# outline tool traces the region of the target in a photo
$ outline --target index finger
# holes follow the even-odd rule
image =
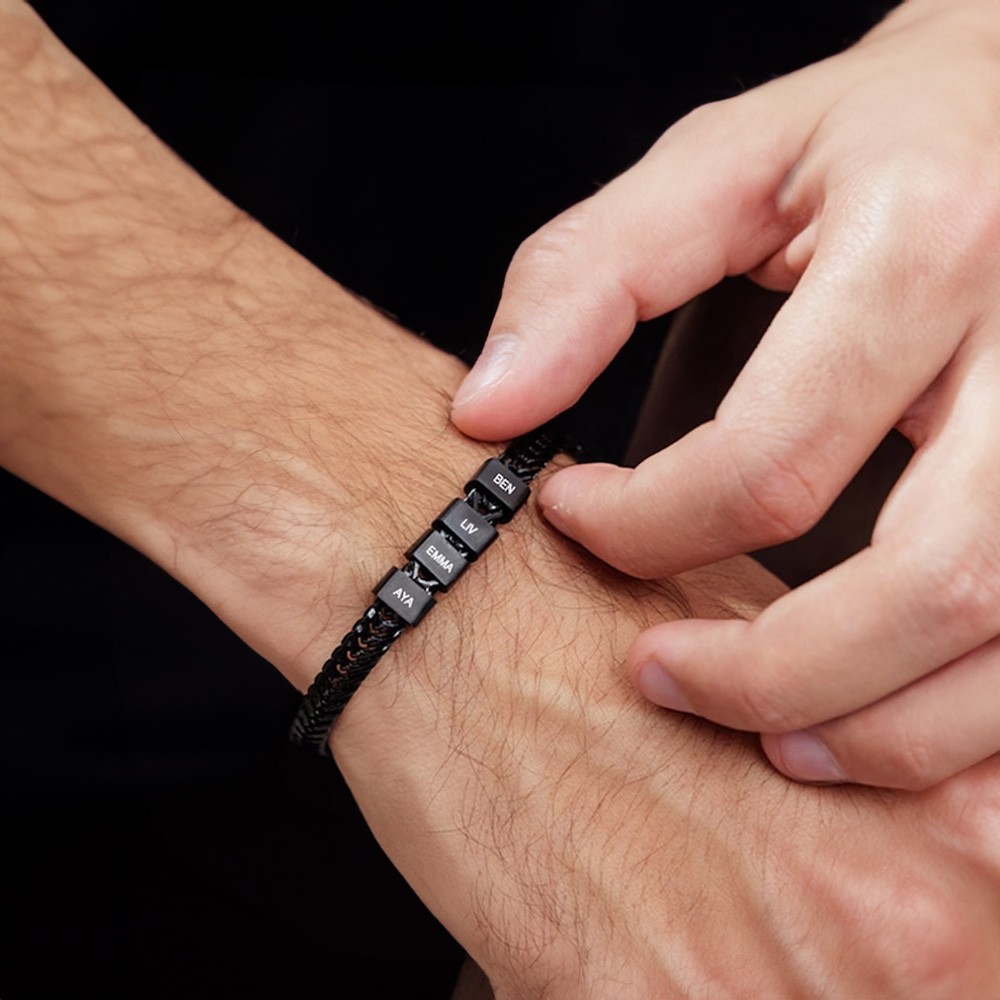
[[[637,164],[589,198],[561,214],[527,239],[513,257],[485,349],[454,399],[453,418],[459,429],[476,437],[498,439],[518,434],[551,418],[575,402],[633,332],[637,320],[663,315],[730,274],[746,272],[772,255],[787,238],[795,223],[780,212],[774,195],[799,156],[813,126],[820,89],[804,87],[792,76],[731,100],[701,107],[670,128]]]
[[[952,295],[951,309],[942,313],[938,283],[926,279],[915,286],[908,276],[921,270],[909,231],[901,224],[891,236],[879,227],[867,232],[864,247],[851,217],[829,223],[813,260],[728,393],[714,419],[630,470],[601,465],[583,465],[561,470],[548,480],[539,497],[546,515],[559,529],[611,564],[635,576],[658,577],[799,536],[814,525],[881,440],[948,363],[969,326],[972,307]]]

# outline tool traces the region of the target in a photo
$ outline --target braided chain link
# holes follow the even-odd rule
[[[326,737],[333,722],[381,657],[406,628],[405,623],[390,609],[377,602],[370,606],[333,651],[305,695],[303,703],[293,722],[289,737],[292,743],[328,756]]]
[[[334,722],[376,664],[408,626],[395,612],[377,600],[363,614],[333,651],[312,683],[292,724],[288,739],[294,744],[325,756],[329,755],[328,736]],[[560,447],[562,438],[547,427],[515,440],[500,457],[500,461],[526,483],[533,479]],[[504,511],[480,490],[471,489],[466,498],[467,502],[492,524],[500,520]],[[438,589],[438,583],[421,575],[419,565],[411,558],[402,570],[428,592]]]

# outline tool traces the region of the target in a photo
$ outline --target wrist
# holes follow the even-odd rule
[[[447,397],[461,377],[461,364],[360,306],[320,274],[312,272],[292,293],[292,299],[311,302],[309,319],[287,317],[281,333],[280,363],[242,355],[247,370],[270,371],[269,386],[225,407],[211,419],[221,435],[205,435],[194,469],[169,491],[146,524],[143,548],[206,601],[245,639],[304,692],[333,647],[372,599],[371,589],[471,473],[495,448],[463,439],[447,423]]]

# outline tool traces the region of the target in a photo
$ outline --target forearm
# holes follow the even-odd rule
[[[380,494],[391,489],[438,499],[488,450],[449,433],[443,400],[460,376],[460,364],[409,336],[350,296],[216,193],[135,120],[28,12],[8,4],[0,8],[3,86],[0,212],[4,245],[0,265],[0,317],[4,327],[2,460],[9,468],[135,545],[217,607],[217,592],[233,595],[220,611],[240,627],[237,592],[286,588],[299,600],[303,619],[281,636],[260,637],[260,649],[303,687],[325,654],[303,648],[320,628],[307,613],[312,605],[336,635],[381,567],[422,516],[419,507],[399,524]],[[344,600],[339,616],[327,605]],[[377,477],[392,468],[391,482]]]

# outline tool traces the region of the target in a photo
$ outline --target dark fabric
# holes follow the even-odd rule
[[[382,856],[332,764],[287,749],[284,736],[298,701],[294,692],[182,588],[128,548],[13,478],[3,477],[3,621],[4,907],[8,927],[0,990],[6,1000],[95,992],[102,997],[445,997],[458,970],[459,951]],[[868,28],[891,3],[799,0],[768,4],[664,4],[656,23],[649,7],[607,2],[576,3],[549,23],[504,6],[438,16],[420,4],[392,13],[372,5],[349,18],[339,4],[277,5],[37,0],[36,6],[61,37],[159,134],[222,191],[337,279],[445,347],[471,360],[485,334],[507,263],[520,238],[633,163],[671,121],[703,100],[723,97],[837,50]],[[599,457],[617,458],[626,441],[666,326],[647,323],[578,409],[572,430]]]

